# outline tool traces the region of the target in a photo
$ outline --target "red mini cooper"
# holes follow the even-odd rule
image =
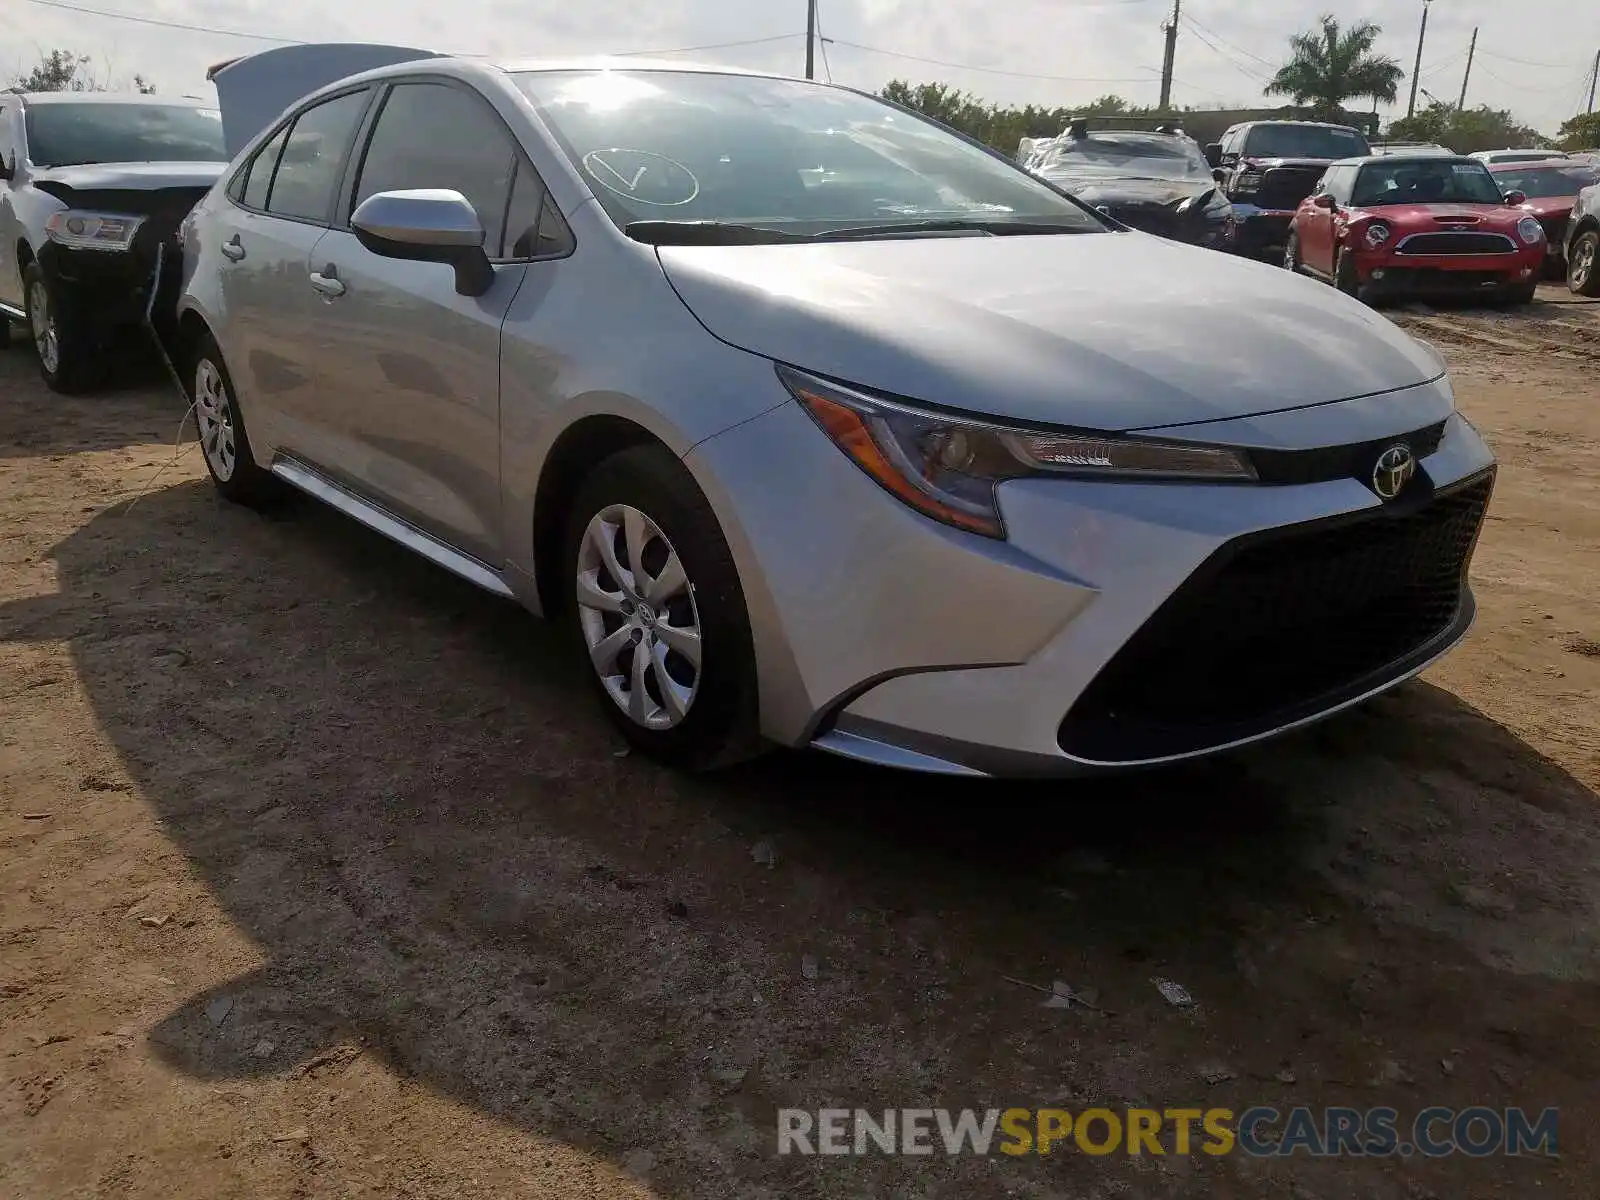
[[[1548,248],[1541,222],[1521,206],[1527,198],[1518,190],[1503,195],[1488,167],[1476,158],[1434,156],[1420,157],[1387,156],[1345,160],[1330,165],[1315,190],[1296,210],[1285,249],[1284,267],[1325,278],[1344,292],[1369,301],[1405,295],[1485,294],[1502,303],[1523,304],[1533,299]]]

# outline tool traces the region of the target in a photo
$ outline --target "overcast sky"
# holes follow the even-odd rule
[[[142,24],[109,13],[299,41],[366,40],[506,58],[715,47],[676,57],[803,73],[806,0],[0,0],[0,77],[28,68],[42,50],[60,46],[93,56],[98,73],[122,81],[141,73],[163,92],[212,97],[204,67],[220,59],[271,47],[273,42]],[[817,74],[872,89],[892,78],[953,83],[993,101],[1064,105],[1112,91],[1138,103],[1157,100],[1164,0],[820,0],[821,30],[831,40]],[[1459,92],[1471,30],[1482,26],[1467,101],[1507,108],[1547,134],[1586,104],[1589,74],[1600,43],[1600,0],[1433,0],[1420,86],[1452,103]],[[1174,96],[1176,103],[1257,103],[1262,82],[1282,59],[1288,35],[1335,6],[1342,20],[1369,18],[1385,28],[1379,49],[1412,66],[1422,0],[1274,0],[1186,0],[1177,53]],[[1402,115],[1410,78],[1399,95]],[[751,45],[718,44],[773,38]]]

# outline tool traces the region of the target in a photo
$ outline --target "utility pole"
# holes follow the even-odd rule
[[[1594,70],[1592,75],[1588,101],[1587,112],[1591,113],[1595,111],[1597,84],[1600,84],[1600,50],[1596,51]]]
[[[1169,107],[1175,58],[1175,51],[1181,7],[1181,0],[1175,0],[1171,20],[1165,27],[1165,45],[1159,106],[1160,111],[1165,113]]]
[[[1408,118],[1414,115],[1420,74],[1420,68],[1426,31],[1429,0],[1423,0],[1423,12],[1417,47],[1407,114]]]
[[[1458,113],[1464,111],[1465,98],[1475,53],[1475,46],[1479,28],[1475,27],[1473,31],[1461,87],[1457,108]]]
[[[806,59],[805,77],[809,80],[814,79],[815,49],[818,0],[808,0]]]

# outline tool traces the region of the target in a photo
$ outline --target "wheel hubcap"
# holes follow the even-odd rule
[[[236,463],[236,439],[231,403],[219,370],[209,359],[202,358],[196,368],[194,392],[196,420],[203,452],[218,478],[225,482],[231,479]]]
[[[671,729],[685,719],[697,695],[701,674],[701,630],[692,584],[676,551],[660,528],[641,510],[621,504],[609,506],[593,517],[584,532],[577,560],[576,593],[580,624],[593,668],[613,701],[638,726],[658,730]]]
[[[28,305],[31,329],[38,355],[44,368],[53,375],[58,370],[60,357],[59,336],[46,289],[41,283],[34,283],[30,289]]]
[[[1580,287],[1586,284],[1594,265],[1596,254],[1596,244],[1587,240],[1579,247],[1573,273],[1574,281]]]

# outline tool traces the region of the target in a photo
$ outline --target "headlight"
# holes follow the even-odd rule
[[[1388,224],[1382,221],[1372,221],[1366,228],[1364,235],[1364,240],[1367,246],[1375,249],[1385,244],[1391,238],[1392,230]]]
[[[894,403],[779,365],[780,380],[831,440],[878,484],[917,511],[952,526],[999,539],[1006,536],[996,498],[996,485],[1006,480],[1035,474],[1125,479],[1178,479],[1248,482],[1257,478],[1248,458],[1235,450],[1108,434],[1035,431],[980,422]]]
[[[46,221],[46,231],[51,240],[70,248],[113,251],[125,251],[129,249],[136,233],[146,219],[141,216],[103,213],[75,210],[53,213]]]
[[[1531,246],[1537,244],[1544,236],[1544,231],[1538,220],[1532,217],[1524,217],[1518,222],[1517,231],[1520,238],[1525,245]]]
[[[1232,190],[1238,194],[1253,193],[1259,191],[1262,176],[1252,172],[1238,174],[1234,181]]]

